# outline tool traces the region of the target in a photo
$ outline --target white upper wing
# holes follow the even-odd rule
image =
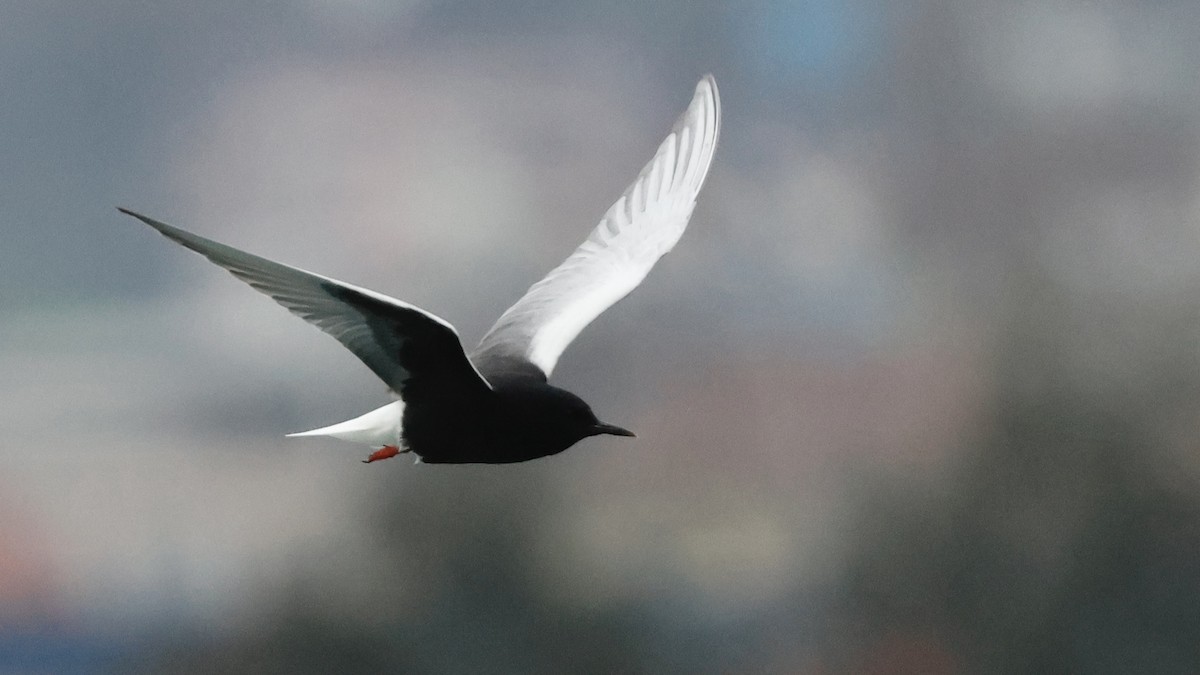
[[[582,244],[568,259],[531,287],[519,301],[507,310],[482,340],[474,355],[477,362],[530,362],[549,377],[563,351],[585,326],[637,286],[661,256],[673,248],[685,229],[710,166],[719,134],[720,110],[717,86],[709,74],[696,87],[694,98],[649,163]]]
[[[455,388],[459,391],[476,391],[491,387],[466,357],[457,333],[451,324],[429,312],[385,295],[263,258],[211,240],[122,208],[122,212],[139,219],[168,238],[204,256],[297,315],[334,337],[359,358],[394,391],[403,395],[413,380],[424,380],[426,390],[431,386]]]

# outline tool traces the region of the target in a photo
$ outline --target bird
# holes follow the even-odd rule
[[[505,311],[469,355],[453,325],[435,314],[390,296],[270,260],[206,238],[121,207],[117,210],[136,218],[169,239],[201,255],[339,341],[387,385],[396,400],[351,420],[287,436],[292,437],[329,437],[370,446],[366,464],[412,452],[418,463],[517,463],[560,453],[585,438],[600,435],[634,437],[628,429],[600,421],[590,406],[577,395],[548,383],[561,354],[584,327],[639,285],[659,259],[674,247],[686,228],[711,165],[720,132],[720,103],[715,79],[707,74],[697,85],[691,101],[651,159],[578,248]]]

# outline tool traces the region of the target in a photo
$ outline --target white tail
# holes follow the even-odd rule
[[[303,432],[288,434],[289,437],[326,436],[352,442],[362,443],[375,447],[394,446],[400,448],[402,443],[401,434],[404,405],[403,401],[396,401],[361,416],[338,424]]]

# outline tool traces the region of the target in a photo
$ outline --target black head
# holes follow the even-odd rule
[[[588,437],[598,435],[612,435],[630,437],[635,437],[634,433],[618,426],[601,422],[596,416],[588,404],[578,397],[564,390],[556,390],[556,416],[565,429],[569,431],[574,438],[573,442]]]
[[[633,433],[621,427],[601,422],[587,404],[577,396],[567,391],[542,383],[507,383],[496,390],[503,402],[502,424],[508,428],[505,437],[510,439],[513,452],[534,457],[558,453],[587,437],[605,434],[632,437]]]

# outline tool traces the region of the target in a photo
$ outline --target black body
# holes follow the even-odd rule
[[[429,319],[426,314],[391,304],[334,283],[321,284],[322,291],[362,313],[373,343],[381,345],[390,356],[384,366],[403,370],[398,391],[405,403],[401,436],[405,447],[427,463],[514,463],[560,453],[584,438],[603,433],[632,436],[630,431],[601,423],[583,400],[571,393],[548,384],[545,373],[525,359],[477,354],[474,362],[465,355],[455,331]]]
[[[601,434],[633,436],[632,432],[600,422],[586,403],[573,394],[533,377],[498,374],[487,375],[485,369],[485,376],[494,388],[467,396],[439,387],[437,391],[404,391],[403,439],[406,447],[427,463],[488,463],[495,464],[521,462],[559,453],[586,437]]]

